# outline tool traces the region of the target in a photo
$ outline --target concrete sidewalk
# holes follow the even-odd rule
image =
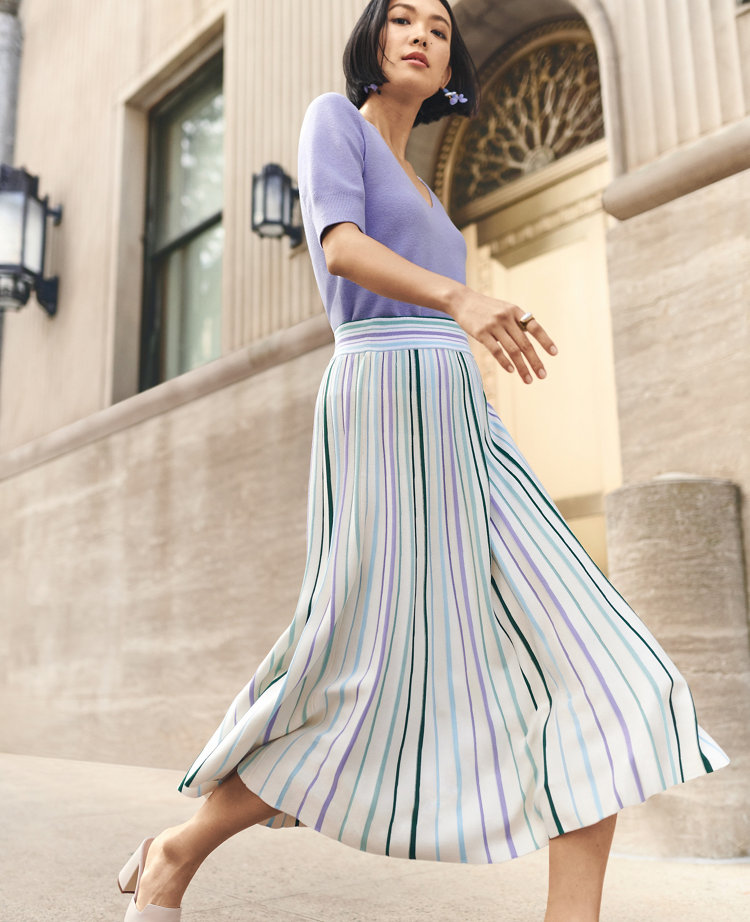
[[[445,922],[542,922],[546,895],[547,849],[499,865],[483,866],[394,859],[360,852],[305,828],[269,829],[257,826],[225,843],[206,861],[188,891],[183,906],[184,922],[408,922],[426,919]],[[117,871],[144,836],[188,818],[200,805],[176,792],[182,772],[129,766],[0,754],[0,794],[2,798],[0,900],[0,922],[122,922],[129,897],[120,894],[115,881]],[[635,859],[613,853],[607,870],[601,922],[746,922],[750,917],[750,862],[703,862]]]

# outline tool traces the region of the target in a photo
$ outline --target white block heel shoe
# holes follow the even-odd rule
[[[144,840],[118,874],[118,885],[122,893],[134,893],[132,897],[123,922],[180,922],[181,908],[160,907],[149,903],[142,911],[137,909],[136,902],[140,881],[149,847],[153,841],[153,836]]]

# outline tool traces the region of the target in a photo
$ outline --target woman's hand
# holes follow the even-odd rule
[[[528,321],[525,333],[518,323],[524,312],[517,305],[484,295],[464,287],[452,305],[451,315],[465,331],[489,350],[503,368],[512,373],[516,368],[522,379],[529,385],[533,380],[526,362],[540,378],[545,378],[546,372],[527,334],[532,335],[551,356],[557,354],[557,348],[536,318]]]
[[[527,334],[533,335],[552,356],[558,351],[537,320],[530,320],[525,333],[517,323],[524,313],[517,305],[477,293],[460,282],[418,266],[362,232],[355,223],[341,222],[326,228],[321,236],[328,270],[386,298],[439,310],[454,318],[466,332],[488,348],[502,366],[511,373],[517,368],[523,380],[532,383],[525,358],[540,378],[546,375]]]

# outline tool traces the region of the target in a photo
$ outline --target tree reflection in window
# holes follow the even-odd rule
[[[221,356],[221,281],[224,238],[222,220],[224,161],[224,136],[223,57],[221,53],[151,112],[148,209],[145,240],[145,279],[141,374],[141,389],[147,388]]]

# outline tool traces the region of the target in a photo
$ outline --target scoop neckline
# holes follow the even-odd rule
[[[425,205],[432,210],[435,206],[434,194],[426,182],[421,177],[417,175],[417,177],[427,190],[430,197],[430,204],[428,204],[424,198],[415,187],[409,175],[398,160],[398,159],[385,140],[377,127],[364,117],[355,104],[351,103],[361,120],[373,129],[388,151],[416,193]]]

